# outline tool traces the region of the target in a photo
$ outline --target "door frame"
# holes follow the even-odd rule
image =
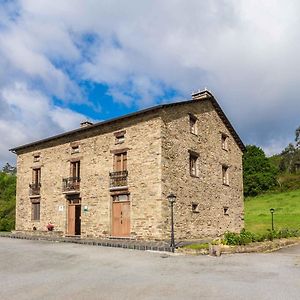
[[[131,215],[132,211],[131,207],[131,203],[130,196],[129,192],[117,192],[110,195],[110,205],[111,209],[110,218],[111,219],[110,226],[110,236],[113,237],[126,238],[130,238],[131,234],[132,223],[131,220],[132,220]],[[114,224],[113,213],[113,206],[114,202],[119,203],[128,203],[129,207],[129,231],[128,235],[124,236],[119,236],[113,235]],[[121,195],[127,195],[127,200],[115,201],[112,199],[116,196],[120,196]]]
[[[80,236],[81,234],[81,198],[79,197],[75,198],[71,198],[67,199],[66,219],[66,233],[67,235],[76,236]],[[74,234],[69,232],[69,207],[72,207],[70,206],[74,207]],[[80,206],[80,215],[79,219],[80,223],[80,233],[78,234],[76,234],[76,207]]]

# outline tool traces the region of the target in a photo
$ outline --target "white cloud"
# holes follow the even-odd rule
[[[193,90],[206,87],[215,93],[225,111],[246,142],[257,143],[271,153],[293,138],[293,131],[299,124],[298,113],[300,109],[299,93],[300,67],[300,21],[298,14],[300,3],[295,0],[287,2],[271,1],[222,1],[218,0],[202,1],[167,0],[125,1],[67,0],[58,2],[47,0],[21,0],[0,5],[0,88],[5,99],[0,105],[12,119],[12,124],[23,122],[24,126],[32,132],[32,123],[39,124],[46,122],[58,130],[71,127],[80,117],[69,109],[53,106],[52,97],[62,98],[64,108],[72,101],[93,105],[88,102],[80,85],[81,79],[107,85],[109,93],[115,100],[128,106],[144,107],[154,104],[170,89],[188,97]],[[32,107],[39,105],[49,108],[50,113],[39,114],[32,111]],[[20,81],[27,92],[23,97],[18,94]],[[69,116],[62,122],[62,110]],[[16,97],[7,96],[8,91]],[[33,96],[39,100],[29,99]],[[0,112],[1,121],[4,114]]]
[[[79,127],[80,122],[86,118],[84,115],[72,111],[66,108],[58,107],[52,104],[51,99],[47,97],[38,91],[28,88],[25,83],[16,82],[13,86],[5,88],[0,92],[0,134],[1,138],[0,147],[0,161],[2,166],[7,161],[11,162],[14,161],[13,155],[8,152],[8,149],[37,139],[41,139],[61,132]]]

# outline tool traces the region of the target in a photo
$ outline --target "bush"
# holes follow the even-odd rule
[[[274,241],[272,240],[274,239],[278,239],[292,237],[300,237],[300,230],[288,229],[282,229],[278,231],[273,230],[268,230],[268,232],[264,234],[258,234],[252,233],[243,229],[240,233],[226,232],[222,241],[223,244],[228,245],[246,245],[252,242]]]
[[[243,229],[240,233],[226,232],[224,235],[223,244],[228,245],[245,245],[250,243],[256,240],[255,234],[254,234]]]

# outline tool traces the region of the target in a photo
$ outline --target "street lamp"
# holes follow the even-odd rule
[[[273,216],[275,209],[273,208],[270,209],[272,224],[272,231],[274,231],[274,220]]]
[[[176,201],[176,196],[172,193],[168,195],[167,198],[171,206],[171,241],[170,246],[173,253],[174,253],[175,246],[174,229],[174,221],[173,206]]]

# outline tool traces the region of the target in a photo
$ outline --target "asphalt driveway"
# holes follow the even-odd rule
[[[18,240],[6,238],[0,238],[0,299],[148,299],[296,299],[300,299],[300,245],[281,250],[275,253],[261,254],[246,254],[224,255],[218,258],[206,256],[188,256],[114,248],[79,245],[40,241]]]

